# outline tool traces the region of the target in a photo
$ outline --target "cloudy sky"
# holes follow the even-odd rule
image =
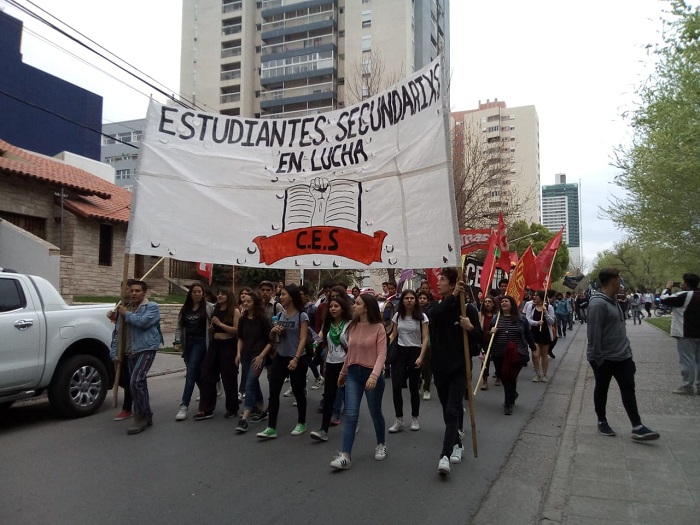
[[[554,173],[566,173],[569,182],[581,182],[583,257],[590,263],[599,251],[609,248],[625,234],[600,217],[599,207],[606,205],[611,195],[622,193],[611,183],[616,172],[610,165],[613,148],[628,141],[629,128],[620,116],[623,111],[634,107],[634,90],[649,73],[646,45],[659,41],[660,18],[667,3],[659,0],[592,0],[585,2],[503,0],[499,1],[453,0],[451,6],[452,105],[454,110],[474,109],[480,101],[497,98],[513,106],[535,105],[540,121],[541,184],[554,184]],[[123,0],[119,2],[97,2],[93,0],[32,0],[36,7],[23,0],[17,1],[42,14],[40,7],[159,82],[165,91],[177,93],[179,81],[181,2],[174,0]],[[2,0],[0,7],[25,22],[22,50],[25,62],[104,96],[104,122],[143,118],[150,94],[162,100],[155,90],[121,73],[102,59],[82,49]]]

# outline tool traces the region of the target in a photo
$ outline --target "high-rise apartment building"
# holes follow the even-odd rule
[[[581,264],[581,232],[580,209],[580,189],[577,183],[567,183],[565,173],[555,174],[555,184],[542,186],[542,211],[543,217],[542,224],[548,229],[553,232],[559,231],[564,225],[563,240],[568,246],[571,263],[580,269]]]
[[[448,61],[449,23],[449,0],[264,0],[260,1],[204,0],[183,0],[181,75],[181,95],[208,111],[251,117],[294,117],[336,109],[373,94],[406,75],[425,66],[444,49]]]
[[[507,211],[511,220],[524,220],[530,223],[540,223],[540,170],[539,147],[539,121],[534,105],[509,108],[505,102],[496,100],[479,103],[478,109],[453,112],[452,117],[454,144],[454,162],[456,170],[460,162],[466,165],[472,164],[472,174],[482,178],[475,188],[475,194],[466,197],[470,199],[482,199],[487,202],[488,216],[486,222],[466,225],[472,227],[489,226],[488,221],[500,211]]]

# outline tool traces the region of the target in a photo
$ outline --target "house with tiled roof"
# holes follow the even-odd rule
[[[10,267],[22,273],[57,274],[59,292],[69,300],[76,295],[117,295],[124,270],[124,246],[130,213],[132,193],[88,172],[55,159],[27,151],[0,140],[0,266]],[[156,291],[167,292],[168,284],[163,275],[168,275],[169,260],[155,268],[149,278],[149,285]],[[129,276],[141,276],[156,262],[156,258],[140,256],[129,256]]]

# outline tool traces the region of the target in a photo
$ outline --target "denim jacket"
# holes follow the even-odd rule
[[[154,351],[159,349],[161,342],[161,333],[159,328],[160,320],[160,312],[157,303],[150,301],[142,303],[135,312],[126,312],[123,320],[131,326],[131,350],[134,354],[145,351]],[[113,334],[110,352],[110,357],[114,360],[117,355],[117,344],[119,328],[119,323],[117,321]]]

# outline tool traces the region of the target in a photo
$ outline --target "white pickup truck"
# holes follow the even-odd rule
[[[114,381],[114,368],[109,357],[112,326],[106,315],[111,305],[68,306],[50,282],[40,277],[0,270],[0,409],[5,409],[18,400],[38,396],[47,391],[52,408],[62,417],[80,417],[90,415],[101,406]]]

